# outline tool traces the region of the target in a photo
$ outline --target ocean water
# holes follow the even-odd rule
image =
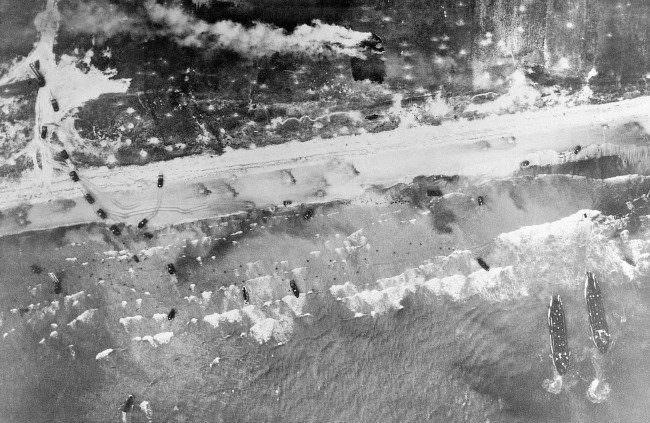
[[[439,185],[445,196],[429,198],[413,185],[370,194],[352,203],[314,206],[309,220],[299,210],[252,214],[245,218],[183,225],[157,232],[154,239],[146,242],[125,231],[123,245],[116,245],[101,226],[87,226],[3,237],[0,251],[2,295],[1,381],[6,388],[0,396],[2,422],[122,421],[120,407],[130,393],[136,397],[134,410],[123,417],[128,421],[289,422],[450,422],[643,422],[648,414],[650,293],[647,283],[650,248],[644,200],[636,200],[633,213],[620,213],[619,200],[637,198],[647,184],[644,177],[592,180],[578,177],[542,176],[473,186],[461,181]],[[546,322],[548,303],[552,294],[560,294],[566,311],[571,361],[568,373],[558,380],[551,363]],[[613,343],[606,355],[599,354],[590,340],[583,286],[587,269],[599,277]],[[54,295],[46,272],[55,271],[62,281],[63,293]],[[70,327],[71,320],[94,308],[93,316]],[[287,281],[294,279],[302,293],[294,298]],[[174,321],[153,317],[177,309]],[[174,261],[178,274],[170,277],[164,267]],[[247,287],[250,303],[242,301],[241,286]],[[475,202],[477,192],[486,196],[483,207]],[[476,261],[480,256],[491,268],[487,272]],[[115,351],[98,360],[97,355],[110,347]],[[129,258],[137,251],[143,259],[137,264]],[[36,275],[30,265],[38,264],[44,271]]]

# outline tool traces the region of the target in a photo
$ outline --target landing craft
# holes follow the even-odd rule
[[[129,395],[129,396],[126,401],[122,407],[122,412],[127,413],[131,412],[133,409],[135,399],[133,395]]]
[[[295,281],[291,279],[290,283],[290,287],[293,293],[296,298],[299,298],[300,294],[300,291]]]
[[[121,231],[118,226],[114,224],[115,225],[111,225],[110,228],[109,228],[112,233],[117,236],[121,235]]]
[[[29,66],[32,71],[35,75],[38,81],[39,87],[43,88],[46,84],[45,78],[44,77],[40,71],[40,63],[38,60],[34,62],[29,64]]]
[[[242,289],[242,293],[244,301],[247,305],[249,302],[249,296],[245,286],[243,286]]]
[[[86,193],[84,197],[89,204],[91,204],[95,203],[95,199],[94,198],[90,193]]]
[[[175,308],[172,308],[168,314],[167,317],[168,320],[173,320],[175,318],[176,314],[176,312]]]
[[[587,272],[585,284],[585,296],[591,332],[591,338],[595,345],[602,354],[606,353],[610,344],[610,336],[606,319],[605,309],[603,304],[601,290],[597,282],[596,278],[592,272]]]
[[[552,358],[555,366],[559,375],[564,375],[568,369],[569,363],[569,350],[564,312],[560,296],[556,295],[551,298],[548,313],[548,325],[549,329]]]
[[[106,212],[102,209],[101,208],[96,211],[97,215],[102,219],[106,219],[107,217],[107,216]]]
[[[138,223],[138,228],[140,229],[144,228],[147,224],[148,223],[148,219],[144,218]]]
[[[489,265],[481,258],[477,258],[477,261],[480,266],[486,271],[489,271],[490,269]]]

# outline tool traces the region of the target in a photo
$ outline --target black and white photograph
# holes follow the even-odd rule
[[[650,417],[650,0],[0,0],[0,423],[646,423]]]

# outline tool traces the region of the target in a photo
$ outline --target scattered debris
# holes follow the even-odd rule
[[[114,224],[115,225],[111,225],[109,229],[115,236],[117,236],[121,235],[121,231],[118,226]]]
[[[286,207],[292,204],[292,201],[290,200],[284,200],[283,202],[283,206]]]
[[[477,202],[479,206],[485,205],[484,204],[484,198],[482,196],[478,196],[477,198]]]

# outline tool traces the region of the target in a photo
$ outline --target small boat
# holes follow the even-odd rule
[[[300,291],[295,281],[291,279],[290,283],[290,287],[293,293],[296,298],[299,298],[300,294]]]
[[[245,303],[248,304],[249,302],[249,296],[247,290],[245,286],[243,286],[242,289],[242,295]]]
[[[601,290],[596,278],[592,272],[587,272],[584,291],[588,314],[591,333],[591,338],[595,345],[602,354],[606,353],[610,344],[610,335],[606,319],[606,315],[602,298]]]
[[[564,375],[567,371],[569,364],[569,350],[566,327],[565,316],[561,299],[559,295],[555,295],[551,299],[548,312],[548,324],[550,336],[551,354],[555,367],[559,375]]]
[[[122,407],[122,412],[127,413],[131,412],[132,411],[134,406],[135,398],[133,395],[129,395],[129,396],[125,402]]]
[[[481,258],[477,258],[477,262],[485,271],[489,271],[490,269],[489,265]]]

